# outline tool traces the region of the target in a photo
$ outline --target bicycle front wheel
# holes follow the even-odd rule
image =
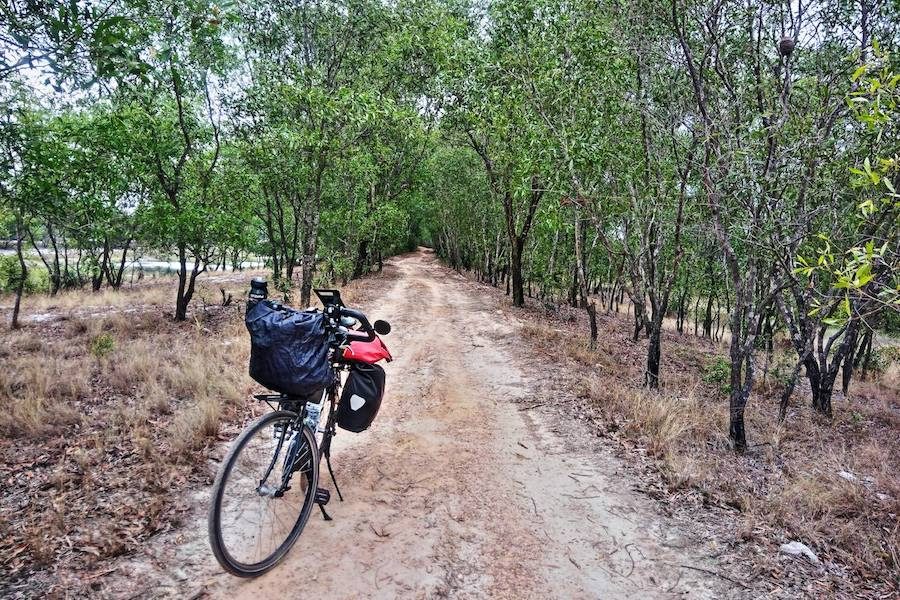
[[[318,450],[312,433],[307,426],[299,426],[296,412],[276,411],[263,416],[247,427],[237,439],[221,465],[213,487],[208,522],[210,541],[214,555],[223,568],[236,576],[251,577],[260,575],[273,567],[286,555],[301,533],[313,508],[319,473]]]

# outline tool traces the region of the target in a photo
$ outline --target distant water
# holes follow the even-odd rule
[[[178,261],[165,261],[152,258],[144,258],[137,261],[129,261],[126,266],[126,270],[138,269],[141,268],[147,272],[158,272],[162,273],[175,272],[179,269],[179,265]],[[265,266],[264,261],[258,259],[243,261],[240,268],[244,269],[260,269]],[[226,264],[223,269],[218,269],[211,264],[207,267],[207,271],[232,271],[230,264]],[[0,248],[0,256],[15,254],[15,248]],[[30,248],[26,255],[27,257],[37,259],[37,254]],[[193,262],[189,259],[188,264],[189,271],[192,268]],[[118,263],[114,261],[114,265],[117,267]],[[74,257],[70,255],[70,261]]]
[[[179,269],[180,265],[178,261],[140,260],[129,264],[125,269],[137,269],[141,268],[145,271],[152,272],[175,272]],[[241,268],[246,269],[260,269],[265,266],[263,261],[256,260],[254,261],[245,261],[241,264]],[[211,272],[233,271],[233,269],[230,264],[226,264],[223,268],[216,268],[215,265],[209,265],[206,271]],[[193,264],[190,260],[188,263],[188,270],[192,269]]]

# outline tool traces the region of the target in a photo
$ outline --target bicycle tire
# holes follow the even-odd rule
[[[248,426],[236,439],[221,465],[213,486],[208,517],[208,534],[213,553],[222,567],[231,574],[241,577],[256,577],[270,570],[284,558],[301,534],[313,510],[319,475],[319,457],[314,435],[307,426],[303,426],[299,433],[311,449],[310,470],[306,472],[307,484],[303,505],[291,530],[283,542],[270,554],[261,560],[253,563],[242,562],[234,557],[224,542],[222,528],[222,503],[232,470],[249,442],[261,431],[279,421],[286,423],[293,422],[297,415],[289,411],[275,411],[262,416]],[[296,472],[292,479],[292,483],[304,473]]]

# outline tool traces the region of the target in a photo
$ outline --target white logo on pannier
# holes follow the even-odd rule
[[[350,398],[350,405],[352,410],[354,411],[358,410],[365,404],[366,400],[359,395],[353,394]]]

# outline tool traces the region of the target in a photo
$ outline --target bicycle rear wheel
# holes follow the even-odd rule
[[[319,473],[318,450],[312,433],[307,426],[297,427],[297,414],[289,411],[276,411],[262,416],[242,432],[223,461],[213,487],[208,523],[210,543],[218,562],[230,573],[243,577],[258,576],[275,566],[287,553],[300,535],[313,509]]]

